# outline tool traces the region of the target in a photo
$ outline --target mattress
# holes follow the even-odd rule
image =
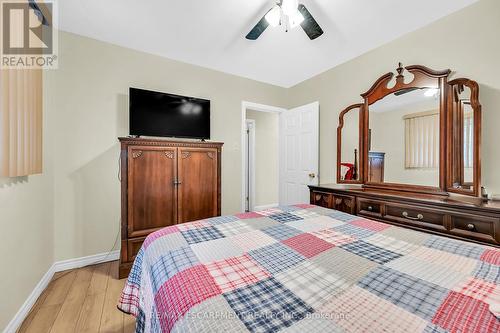
[[[294,205],[261,211],[207,219],[165,228],[148,236],[137,256],[118,304],[119,309],[137,317],[136,332],[420,332],[499,332],[500,278],[500,249],[461,241],[411,230],[312,205]]]

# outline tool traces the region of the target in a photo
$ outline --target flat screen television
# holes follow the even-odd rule
[[[185,138],[210,139],[210,101],[203,99],[176,95],[152,91],[134,88],[130,88],[129,93],[129,99],[130,135],[141,136],[149,136],[172,137]]]

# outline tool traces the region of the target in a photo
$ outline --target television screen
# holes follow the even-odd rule
[[[130,135],[172,137],[206,139],[210,139],[210,101],[208,100],[157,92],[134,88],[130,88],[129,94],[130,102],[129,106],[130,116]]]

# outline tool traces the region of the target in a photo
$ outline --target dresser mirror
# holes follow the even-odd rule
[[[457,79],[449,82],[450,70],[437,71],[418,65],[403,67],[400,63],[395,74],[391,72],[379,78],[366,93],[362,94],[365,103],[354,104],[340,113],[337,135],[337,183],[357,183],[366,188],[373,188],[440,195],[447,195],[451,192],[474,196],[479,196],[480,180],[480,134],[481,109],[478,98],[479,92],[477,83],[467,79]]]
[[[370,142],[368,154],[368,183],[391,183],[439,187],[439,165],[440,149],[439,145],[440,131],[439,121],[440,103],[440,90],[433,88],[412,88],[392,93],[388,95],[369,106],[369,128]]]
[[[361,174],[359,166],[359,154],[361,151],[361,138],[359,129],[362,124],[363,117],[362,112],[363,104],[356,104],[350,106],[341,112],[339,116],[339,126],[337,130],[337,144],[338,142],[337,158],[340,162],[340,166],[337,170],[337,177],[340,183],[361,184]]]
[[[450,127],[450,134],[448,138],[449,158],[452,163],[448,173],[447,186],[447,190],[454,193],[478,195],[479,191],[480,168],[479,149],[480,145],[481,113],[481,106],[479,103],[479,88],[476,82],[466,79],[458,79],[449,82],[451,94],[448,104],[448,115]]]

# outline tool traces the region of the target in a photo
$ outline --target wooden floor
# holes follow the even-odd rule
[[[51,332],[135,332],[135,322],[134,318],[119,311],[116,306],[126,279],[118,280],[118,261],[115,261],[63,272],[57,273],[47,288],[40,297],[18,331],[19,332],[34,332],[38,333]]]

